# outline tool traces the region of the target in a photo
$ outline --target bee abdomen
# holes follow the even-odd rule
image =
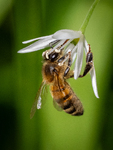
[[[75,112],[75,108],[72,106],[68,107],[70,108],[64,109],[65,112],[71,114]]]
[[[61,86],[63,87],[60,86],[60,88],[57,88],[57,86],[51,86],[51,89],[52,95],[54,99],[58,104],[65,112],[74,116],[78,116],[83,115],[84,110],[83,109],[82,103],[81,102],[70,87],[69,86],[66,82],[66,86],[65,87]]]
[[[65,112],[74,116],[78,116],[83,115],[83,111],[84,112],[82,104],[79,99],[75,96],[73,98],[72,94],[69,99],[65,100],[65,102],[61,104],[61,106]]]

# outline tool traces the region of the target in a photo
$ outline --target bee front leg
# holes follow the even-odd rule
[[[86,56],[86,66],[84,70],[83,75],[79,75],[79,77],[83,77],[92,69],[93,65],[93,53],[91,52],[90,45],[89,46],[89,51]]]
[[[65,78],[70,70],[71,65],[72,65],[71,52],[68,53],[69,59],[68,60],[68,64],[67,69],[66,67],[64,74],[64,76]]]
[[[66,61],[68,58],[68,64],[64,72],[64,78],[66,79],[74,77],[74,71],[72,70],[70,70],[70,68],[72,64],[71,52],[68,52],[67,54],[63,56],[57,61],[59,66],[63,65]]]
[[[68,65],[66,69],[65,68],[64,77],[66,79],[73,78],[74,76],[74,71],[72,70],[70,70],[70,68],[72,64],[71,52],[68,53],[69,58],[68,61]]]

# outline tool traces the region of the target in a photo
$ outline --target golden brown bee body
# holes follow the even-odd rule
[[[50,89],[54,104],[57,109],[58,109],[58,107],[65,111],[65,112],[74,116],[78,116],[83,115],[84,110],[81,102],[74,92],[73,91],[69,84],[68,84],[66,80],[70,78],[74,77],[74,73],[72,69],[71,71],[70,68],[72,63],[71,56],[71,52],[65,53],[67,54],[62,54],[62,50],[56,49],[51,52],[52,49],[45,51],[42,55],[44,59],[45,63],[44,61],[42,69],[42,74],[43,80],[41,85],[38,91],[33,105],[31,109],[30,119],[31,118],[35,115],[36,109],[40,109],[42,104],[41,101],[42,101],[43,93],[44,88],[45,90],[45,85],[50,85]],[[84,76],[85,75],[80,75],[80,77]],[[90,62],[90,60],[88,59],[89,61],[87,62]],[[91,56],[90,59],[92,56],[91,54]],[[56,105],[57,103],[57,107]]]
[[[81,102],[75,94],[68,83],[66,81],[66,77],[64,77],[64,73],[67,67],[68,66],[64,64],[64,65],[59,66],[57,62],[56,61],[54,62],[49,61],[51,60],[47,60],[44,64],[42,69],[42,73],[43,79],[46,83],[50,85],[50,89],[51,93],[52,96],[54,101],[56,101],[56,102],[59,106],[60,107],[67,113],[71,114],[72,115],[78,116],[83,114],[83,107]]]

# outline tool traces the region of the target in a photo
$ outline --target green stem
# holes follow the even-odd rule
[[[95,0],[91,7],[90,8],[86,17],[80,29],[80,32],[81,30],[84,35],[84,33],[90,19],[95,8],[99,1],[100,0]]]

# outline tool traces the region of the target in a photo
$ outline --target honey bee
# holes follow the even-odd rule
[[[58,106],[59,107],[67,113],[72,115],[73,116],[78,116],[83,115],[84,110],[81,102],[72,89],[66,80],[70,78],[74,77],[74,73],[72,69],[71,71],[70,68],[72,63],[71,56],[71,52],[69,52],[65,54],[63,54],[62,50],[56,49],[55,50],[51,52],[51,49],[47,50],[48,51],[43,52],[43,56],[45,60],[45,61],[43,64],[42,70],[42,74],[43,80],[38,92],[36,96],[35,101],[32,107],[30,117],[31,118],[34,116],[36,109],[40,109],[41,107],[41,99],[43,95],[43,91],[44,91],[46,85],[49,85],[50,87],[51,94],[53,98],[54,104],[55,102]],[[92,54],[90,54],[91,56],[89,60],[89,56],[88,58],[90,51],[87,56],[86,62],[91,62],[92,56]],[[85,75],[80,75],[80,77],[83,77]],[[66,60],[68,61],[65,61]]]

